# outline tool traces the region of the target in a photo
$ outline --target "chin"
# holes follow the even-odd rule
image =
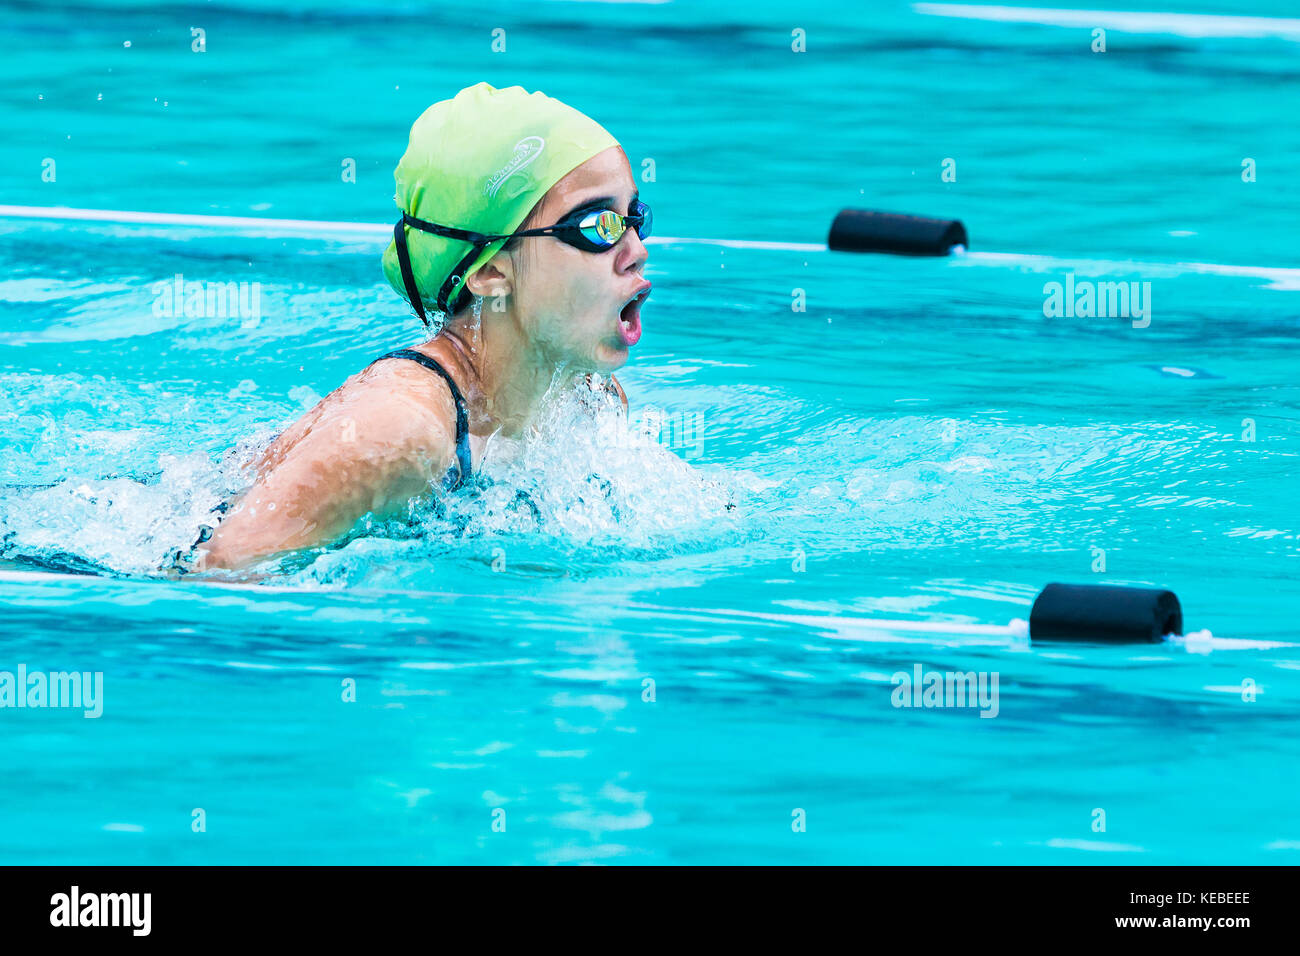
[[[591,371],[607,374],[614,372],[625,365],[629,357],[629,347],[621,342],[614,345],[605,342],[598,346],[591,358]]]

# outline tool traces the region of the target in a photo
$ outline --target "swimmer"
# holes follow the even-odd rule
[[[488,437],[525,435],[552,383],[580,385],[599,374],[627,408],[626,394],[610,373],[624,365],[641,334],[640,310],[652,286],[644,277],[652,214],[640,198],[628,159],[614,137],[587,116],[542,93],[478,84],[430,107],[412,127],[408,148],[395,170],[396,200],[402,214],[382,260],[388,282],[437,333],[420,344],[382,356],[344,382],[284,432],[253,462],[254,484],[229,505],[216,528],[205,528],[183,570],[238,569],[286,552],[329,544],[346,533],[368,512],[381,519],[404,513],[410,501],[441,488],[446,494],[471,484]]]

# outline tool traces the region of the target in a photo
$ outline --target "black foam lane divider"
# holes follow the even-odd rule
[[[1175,594],[1167,590],[1116,586],[1074,585],[1051,583],[1042,590],[1035,600],[1030,617],[1030,636],[1032,641],[1055,641],[1129,643],[1159,642],[1168,634],[1183,634],[1182,608]]]
[[[832,223],[828,243],[830,250],[865,252],[881,252],[905,255],[926,256],[947,256],[954,245],[969,246],[966,230],[961,221],[939,219],[858,209],[845,209],[840,211]]]

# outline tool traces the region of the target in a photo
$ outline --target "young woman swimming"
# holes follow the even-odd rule
[[[380,518],[403,512],[410,501],[440,487],[449,492],[470,482],[489,436],[525,434],[552,384],[576,384],[621,368],[641,334],[640,309],[652,286],[643,275],[652,216],[639,195],[628,159],[615,139],[590,118],[543,93],[478,84],[430,107],[417,121],[395,175],[401,219],[382,261],[386,277],[428,326],[430,310],[446,320],[432,339],[381,357],[346,381],[282,434],[252,463],[256,479],[228,508],[220,524],[195,545],[190,570],[238,569],[275,555],[329,543],[347,532],[368,512]],[[612,377],[609,384],[627,408],[626,394]]]

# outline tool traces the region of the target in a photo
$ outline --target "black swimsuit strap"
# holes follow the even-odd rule
[[[469,437],[468,417],[465,402],[459,389],[452,377],[437,361],[417,351],[410,349],[399,349],[381,356],[372,363],[391,358],[407,359],[417,362],[442,377],[448,385],[456,405],[456,447],[458,466],[458,473],[453,481],[447,481],[447,490],[454,490],[470,480],[472,465]]]

